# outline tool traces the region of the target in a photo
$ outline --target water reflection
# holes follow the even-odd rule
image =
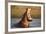
[[[39,19],[33,19],[32,22],[29,22],[29,28],[32,27],[40,27],[41,25],[41,20]],[[11,21],[11,28],[23,28],[18,24],[21,19],[12,18]]]

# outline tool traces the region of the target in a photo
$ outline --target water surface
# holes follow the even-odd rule
[[[40,27],[41,25],[41,20],[39,19],[32,19],[32,22],[29,22],[29,28],[34,27]],[[21,19],[12,18],[11,21],[11,28],[20,28],[18,24],[19,23]]]

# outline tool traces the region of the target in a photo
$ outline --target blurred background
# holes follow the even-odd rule
[[[12,11],[11,16],[13,18],[21,18],[25,12],[26,10],[26,8],[31,8],[31,14],[32,18],[41,18],[41,7],[39,6],[40,7],[34,6],[13,6],[12,4],[11,9],[11,13]]]
[[[20,28],[17,23],[19,23],[20,22],[22,18],[24,13],[25,13],[26,9],[27,8],[31,8],[31,13],[30,13],[32,17],[32,22],[29,22],[29,27],[40,27],[41,25],[41,7],[39,6],[23,6],[11,5],[11,27],[14,28]]]

